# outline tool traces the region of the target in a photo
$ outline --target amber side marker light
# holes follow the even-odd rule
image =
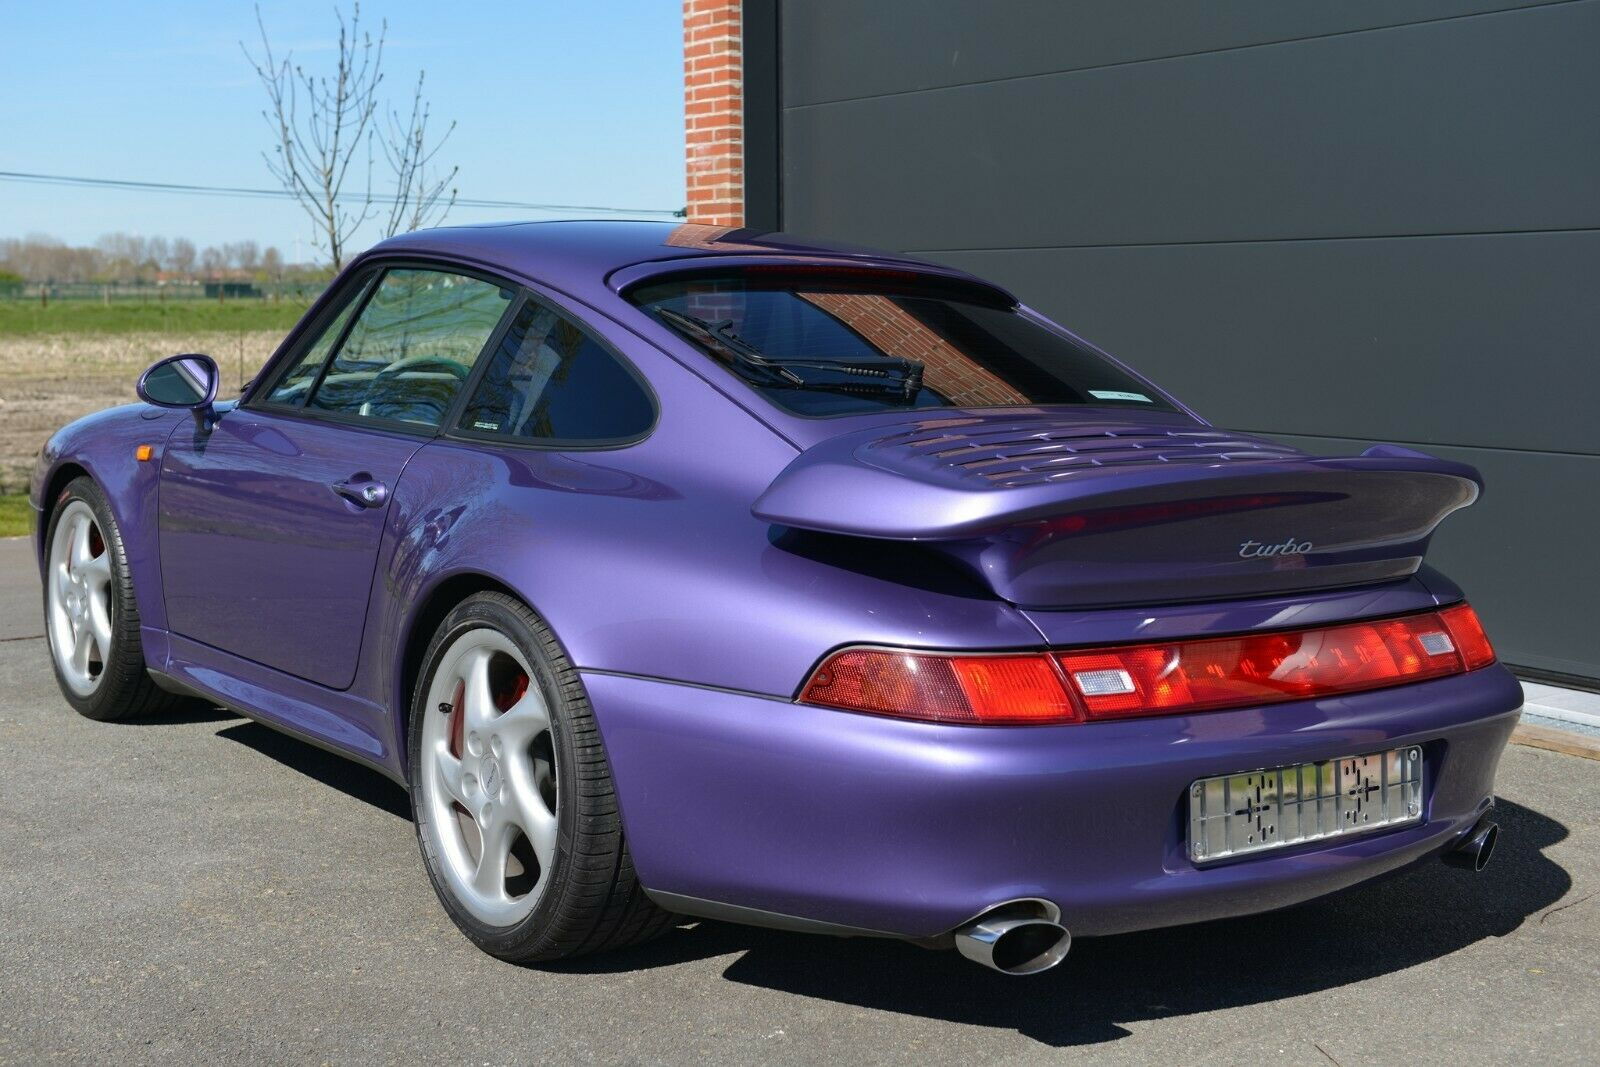
[[[959,654],[848,647],[825,658],[802,687],[799,702],[941,723],[995,724],[1065,723],[1173,714],[1310,699],[1409,683],[1476,670],[1495,662],[1493,650],[1472,608],[1465,603],[1435,612],[1306,629],[1046,653]]]
[[[147,462],[151,460],[153,456],[153,446],[146,444],[141,444],[136,447],[135,454],[136,460],[140,462]]]

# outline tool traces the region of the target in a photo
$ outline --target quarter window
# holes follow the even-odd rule
[[[527,440],[570,442],[623,440],[638,437],[647,431],[655,418],[652,402],[636,378],[609,350],[577,323],[531,298],[524,303],[492,357],[459,425],[465,433],[501,435]]]
[[[428,269],[397,269],[386,272],[366,303],[310,398],[309,408],[355,416],[436,426],[441,422],[510,304],[512,291],[495,284],[462,275]]]

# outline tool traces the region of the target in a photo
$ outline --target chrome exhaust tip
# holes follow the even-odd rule
[[[1046,901],[1023,900],[1005,903],[991,908],[954,932],[955,947],[965,957],[993,970],[1012,975],[1027,975],[1041,973],[1058,965],[1070,950],[1071,936],[1068,930],[1058,922],[1059,911]]]
[[[1451,866],[1478,872],[1483,871],[1488,864],[1495,848],[1499,832],[1498,825],[1486,817],[1476,824],[1463,840],[1442,855],[1444,862]]]

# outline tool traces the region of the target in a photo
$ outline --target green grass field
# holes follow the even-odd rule
[[[29,505],[25,494],[0,494],[0,537],[20,536],[28,533]]]
[[[165,302],[141,302],[56,301],[45,307],[35,300],[0,300],[0,337],[82,334],[117,334],[157,332],[175,334],[233,331],[274,330],[286,332],[303,314],[308,304],[289,300],[274,302],[256,299],[238,299],[221,303],[211,300],[181,300]]]

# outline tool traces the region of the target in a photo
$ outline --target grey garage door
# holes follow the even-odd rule
[[[1600,369],[1600,0],[1523,4],[1458,0],[1265,0],[1216,4],[1169,0],[873,0],[771,0],[747,5],[747,93],[753,214],[766,210],[787,230],[919,253],[991,277],[1172,388],[1218,424],[1273,434],[1315,451],[1354,452],[1377,440],[1412,444],[1481,467],[1490,487],[1479,505],[1447,521],[1431,558],[1467,588],[1507,661],[1543,674],[1600,680],[1600,632],[1593,603],[1600,586]]]

